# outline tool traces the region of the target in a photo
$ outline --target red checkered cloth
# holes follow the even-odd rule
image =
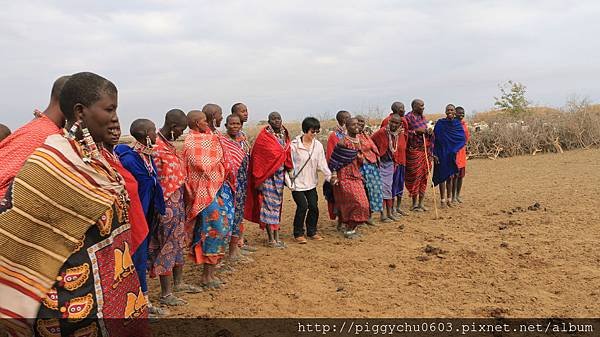
[[[191,130],[184,140],[183,157],[188,178],[185,185],[186,195],[186,217],[188,223],[194,220],[200,212],[206,208],[215,198],[225,179],[225,166],[223,162],[223,150],[220,144],[219,135],[210,133],[201,133],[197,131]]]

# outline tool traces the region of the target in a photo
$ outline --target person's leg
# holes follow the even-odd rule
[[[293,232],[294,238],[301,240],[300,238],[304,239],[305,230],[304,229],[304,223],[307,216],[307,212],[309,208],[309,205],[306,194],[306,191],[293,191],[292,194],[293,199],[296,204],[296,209],[294,218],[293,223]]]
[[[395,215],[394,208],[394,200],[392,199],[388,199],[387,202],[386,209],[387,207],[387,216],[390,220],[395,221],[399,220],[398,219]]]
[[[453,180],[454,176],[451,176],[446,182],[446,187],[447,205],[448,207],[452,207],[451,204],[451,195],[453,188]]]
[[[438,186],[439,187],[440,197],[441,208],[446,208],[447,206],[447,201],[445,197],[446,189],[446,184],[445,182],[441,182]]]
[[[426,211],[430,210],[428,208],[424,206],[424,200],[425,194],[423,193],[418,195],[418,209],[419,207],[422,211]]]
[[[159,277],[161,289],[161,297],[165,297],[173,293],[172,276],[173,275],[160,275]]]
[[[416,194],[412,196],[412,203],[411,210],[416,211],[422,210],[419,205],[422,203],[420,200],[421,199],[419,195],[417,194]]]
[[[384,199],[383,206],[383,210],[381,213],[381,222],[388,223],[393,221],[393,219],[391,217],[391,213],[390,204],[392,200],[390,199]]]
[[[456,199],[458,203],[462,203],[462,201],[460,197],[461,189],[462,189],[463,181],[465,174],[466,168],[463,168],[459,169],[458,179],[457,179],[455,188],[456,192]]]
[[[314,239],[317,234],[317,226],[319,214],[318,205],[318,194],[316,188],[314,188],[305,192],[306,199],[308,203],[308,213],[306,219],[306,223],[307,235]]]

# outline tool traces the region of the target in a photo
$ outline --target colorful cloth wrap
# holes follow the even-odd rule
[[[263,205],[265,197],[263,193],[264,188],[263,184],[269,179],[272,181],[266,184],[273,184],[278,188],[277,182],[280,177],[283,182],[283,177],[279,172],[293,168],[290,151],[290,140],[287,129],[283,126],[284,139],[278,139],[269,125],[260,131],[253,146],[250,157],[248,175],[248,191],[244,216],[246,220],[260,224],[262,229],[266,226],[260,221],[264,212]],[[281,202],[278,206],[279,210],[281,209]],[[273,226],[278,226],[275,224],[269,224]],[[267,203],[266,207],[270,207]],[[276,217],[280,218],[280,214]]]
[[[337,172],[339,183],[332,187],[339,218],[346,226],[347,230],[352,230],[359,224],[368,220],[370,216],[369,207],[369,202],[365,191],[363,178],[360,172],[360,167],[362,163],[358,156],[360,147],[353,143],[349,139],[344,138],[336,145],[329,161],[329,167],[332,172]]]
[[[188,179],[185,185],[186,215],[186,233],[191,246],[190,253],[195,263],[203,263],[216,264],[224,252],[223,244],[229,230],[229,225],[226,218],[221,192],[225,184],[225,166],[223,162],[223,149],[220,142],[219,135],[211,133],[202,133],[192,129],[184,140],[183,157],[185,163]]]
[[[456,156],[459,150],[465,146],[466,142],[466,137],[462,126],[459,120],[443,118],[437,121],[434,130],[435,137],[434,154],[438,159],[438,163],[435,165],[433,175],[433,181],[434,185],[438,185],[458,173],[458,168],[456,162]]]
[[[7,201],[0,209],[0,313],[1,323],[15,336],[48,335],[85,335],[126,336],[147,334],[147,321],[134,318],[147,318],[147,307],[131,257],[128,198],[123,179],[101,156],[90,158],[92,162],[84,161],[84,152],[80,144],[61,135],[50,135],[44,144],[33,152],[15,178]],[[24,319],[37,317],[33,327]]]

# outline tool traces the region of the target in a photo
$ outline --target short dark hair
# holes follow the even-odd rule
[[[459,110],[463,112],[464,114],[464,108],[461,106],[457,106],[455,109],[455,111],[459,111]]]
[[[68,80],[71,77],[67,75],[63,76],[62,76],[55,80],[51,90],[51,100],[58,101],[59,101],[60,95],[65,84]]]
[[[238,114],[234,113],[231,114],[226,117],[226,124],[229,124],[231,118],[238,118],[240,121],[241,123],[241,118]]]
[[[319,130],[320,128],[320,124],[319,120],[313,117],[306,117],[302,122],[302,129],[303,133],[307,133],[310,130]]]
[[[236,114],[237,112],[238,107],[239,107],[244,104],[240,102],[233,104],[231,108],[231,112],[232,114]]]
[[[154,126],[154,124],[151,120],[141,118],[143,119],[137,119],[133,121],[130,127],[130,135],[140,142],[144,140],[147,135],[148,130],[153,126]]]
[[[338,124],[342,125],[342,120],[343,115],[346,115],[351,116],[350,112],[343,110],[339,110],[336,115],[336,119],[338,123]]]
[[[101,76],[90,72],[82,72],[71,75],[64,85],[59,96],[60,107],[65,117],[69,121],[73,121],[75,116],[73,108],[77,104],[81,104],[87,107],[89,107],[95,103],[105,94],[117,95],[117,88],[112,82]]]

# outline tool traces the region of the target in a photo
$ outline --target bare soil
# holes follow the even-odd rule
[[[325,199],[320,195],[320,232],[326,240],[302,245],[292,242],[292,222],[295,206],[287,190],[283,208],[282,235],[289,247],[284,250],[270,249],[263,246],[264,236],[255,224],[247,223],[247,238],[260,250],[253,254],[254,263],[237,266],[234,273],[220,275],[227,283],[224,289],[184,295],[189,305],[169,309],[172,317],[518,317],[596,317],[600,311],[600,200],[600,150],[580,150],[556,154],[526,156],[506,159],[469,161],[463,191],[463,205],[439,211],[440,219],[434,220],[432,192],[428,190],[428,213],[411,213],[400,222],[360,228],[362,239],[348,240],[335,231],[335,223],[327,218]],[[194,284],[199,282],[199,266],[186,265],[185,281]],[[159,285],[157,280],[151,280],[152,298],[157,303]]]

